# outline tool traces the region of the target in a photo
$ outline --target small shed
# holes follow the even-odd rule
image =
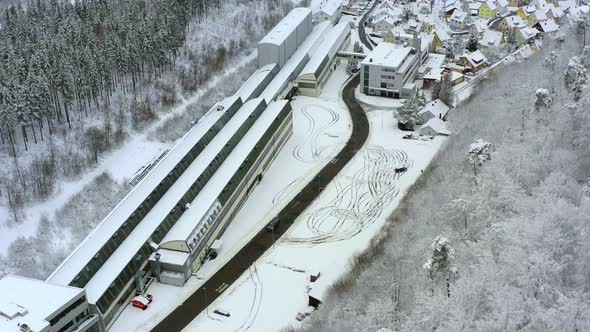
[[[308,305],[316,309],[317,310],[322,303],[325,295],[326,295],[328,287],[326,283],[318,281],[315,281],[311,289],[308,294]]]
[[[447,128],[446,124],[443,120],[436,118],[432,118],[423,125],[420,130],[420,135],[435,136],[439,135],[446,136],[450,135],[451,131]]]

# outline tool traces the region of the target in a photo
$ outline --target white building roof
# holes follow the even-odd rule
[[[277,45],[281,45],[285,41],[287,37],[291,35],[312,13],[311,9],[302,7],[295,8],[276,25],[259,43],[265,43]]]
[[[342,0],[321,0],[320,2],[314,1],[316,2],[312,2],[312,6],[310,6],[311,10],[312,10],[313,14],[315,14],[319,12],[323,12],[329,16],[333,16],[338,10],[342,5]]]
[[[537,29],[530,27],[526,27],[524,28],[519,30],[520,33],[524,40],[528,40],[531,38],[535,37],[539,32]]]
[[[467,17],[467,13],[459,9],[458,9],[454,11],[450,18],[452,21],[460,23],[463,23]]]
[[[436,117],[429,120],[421,127],[421,131],[426,128],[430,128],[436,132],[436,133],[446,135],[450,135],[451,131],[447,128],[446,123],[442,120]]]
[[[330,22],[323,22],[314,27],[314,28],[310,34],[287,61],[276,76],[268,85],[261,95],[266,100],[267,104],[274,100],[279,93],[286,87],[290,80],[294,80],[298,76],[299,72],[297,69],[302,69],[305,61],[309,61],[310,54],[314,52],[324,40],[325,35],[331,26]]]
[[[247,101],[252,98],[253,93],[268,76],[272,74],[273,70],[277,67],[277,64],[268,64],[258,69],[254,74],[253,73],[250,77],[240,88],[236,93],[243,101]]]
[[[324,41],[316,50],[311,57],[311,58],[299,75],[299,77],[306,75],[314,75],[326,57],[327,55],[330,59],[334,58],[341,45],[346,38],[346,36],[350,34],[350,23],[347,21],[342,21],[334,26],[324,37]]]
[[[487,61],[487,59],[480,50],[478,50],[473,52],[462,55],[462,57],[466,58],[473,67],[475,67],[486,61]]]
[[[480,41],[478,42],[482,45],[488,47],[498,47],[500,46],[503,35],[503,33],[501,32],[489,29],[484,32]]]
[[[517,15],[512,15],[514,16],[509,16],[505,18],[506,24],[507,24],[509,28],[522,28],[528,26],[528,25],[521,17]]]
[[[235,95],[219,102],[186,134],[178,142],[156,166],[150,171],[148,175],[133,188],[130,192],[81,243],[61,264],[49,277],[48,281],[59,284],[66,285],[70,284],[74,279],[107,242],[113,235],[159,184],[177,165],[180,161],[208,131],[225,112],[228,108],[236,103],[241,103],[241,99]],[[216,111],[218,105],[225,106],[223,111]],[[148,236],[140,241],[145,242]]]
[[[381,42],[370,52],[364,60],[363,58],[362,64],[375,65],[397,68],[402,64],[406,57],[410,56],[411,48],[407,47],[402,47],[393,43],[389,43]]]
[[[547,20],[539,22],[539,23],[541,27],[544,32],[553,32],[559,30],[559,27],[553,19],[547,19]]]
[[[38,280],[9,275],[0,280],[0,331],[5,332],[20,332],[19,323],[25,323],[36,332],[49,326],[48,319],[66,305],[80,296],[84,291],[83,289],[53,284]]]
[[[417,115],[421,115],[425,113],[429,113],[433,115],[434,117],[439,118],[444,118],[450,109],[450,107],[448,106],[443,102],[439,99],[430,102],[426,104],[422,110]]]
[[[161,242],[162,243],[173,241],[185,241],[193,231],[215,202],[228,182],[235,173],[266,131],[288,102],[287,100],[281,100],[270,104],[230,154],[221,166],[193,201],[189,209],[185,212],[168,233]]]
[[[178,266],[182,266],[188,259],[191,254],[187,252],[183,252],[175,250],[172,250],[161,248],[156,252],[151,254],[150,260],[155,260],[154,255],[155,257],[156,253],[160,254],[160,262],[164,263]]]
[[[256,98],[244,104],[192,163],[138,225],[113,253],[97,273],[93,276],[85,287],[90,303],[96,303],[119,274],[134,257],[138,251],[160,225],[168,214],[176,205],[179,199],[187,192],[194,182],[206,169],[238,129],[248,118],[259,104],[264,102],[261,98]],[[206,195],[205,188],[200,191],[199,196]],[[183,213],[182,218],[187,213]]]

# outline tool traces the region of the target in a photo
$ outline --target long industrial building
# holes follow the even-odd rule
[[[154,281],[181,286],[205,263],[213,245],[234,220],[235,216],[252,191],[262,178],[292,133],[292,109],[288,98],[297,91],[296,78],[312,70],[319,87],[334,60],[334,54],[350,37],[350,27],[347,23],[334,26],[329,21],[312,26],[310,9],[296,7],[258,45],[259,68],[235,94],[216,103],[166,155],[127,195],[45,281],[36,281],[44,288],[64,293],[56,302],[51,313],[35,308],[40,314],[26,316],[23,310],[18,317],[18,307],[8,307],[7,312],[18,319],[8,320],[6,324],[11,327],[28,322],[43,325],[49,319],[49,326],[34,331],[63,331],[52,326],[53,316],[66,318],[58,324],[70,324],[64,331],[107,331],[133,297],[144,292]],[[72,318],[72,302],[85,309],[84,313]],[[12,284],[14,279],[0,280],[0,286]],[[27,304],[29,293],[24,293],[21,303]],[[4,304],[0,298],[0,319]]]

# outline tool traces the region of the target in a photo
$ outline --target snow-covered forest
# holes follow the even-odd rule
[[[0,213],[0,226],[23,223],[28,208],[52,198],[60,189],[61,183],[72,181],[90,172],[103,156],[124,146],[126,141],[145,132],[154,140],[170,145],[190,128],[191,122],[222,97],[233,93],[255,69],[250,56],[254,44],[295,4],[290,0],[244,0],[210,1],[199,0],[174,2],[154,0],[36,1],[11,8],[0,16],[0,128],[4,140],[0,142]],[[43,278],[76,246],[126,193],[130,185],[117,182],[107,174],[101,174],[66,202],[30,225],[39,225],[32,237],[16,239],[0,259],[0,275],[12,273]],[[227,64],[244,63],[237,72],[229,76],[219,75]],[[187,106],[180,112],[169,113],[181,104]],[[17,251],[23,260],[13,260]],[[40,265],[37,256],[46,258]]]
[[[525,62],[512,64],[502,69],[475,91],[473,98],[450,112],[455,134],[412,189],[368,251],[359,254],[351,263],[351,271],[335,285],[319,310],[306,325],[307,331],[573,331],[590,331],[590,163],[590,90],[586,85],[590,62],[590,48],[582,49],[580,35],[570,31],[571,38],[564,42],[545,40],[543,51]]]
[[[246,51],[291,8],[294,2],[285,0],[213,1],[204,0],[176,1],[146,0],[69,1],[37,1],[11,6],[0,15],[0,158],[3,162],[0,174],[0,200],[10,207],[12,221],[19,221],[21,211],[28,203],[47,199],[54,191],[59,180],[75,178],[92,167],[104,153],[117,148],[128,137],[140,131],[177,103],[200,88],[231,59]]]

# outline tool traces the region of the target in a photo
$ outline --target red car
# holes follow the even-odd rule
[[[153,296],[149,294],[144,295],[139,295],[132,299],[132,305],[135,307],[141,308],[143,310],[147,309],[148,305],[152,302],[153,298]]]

